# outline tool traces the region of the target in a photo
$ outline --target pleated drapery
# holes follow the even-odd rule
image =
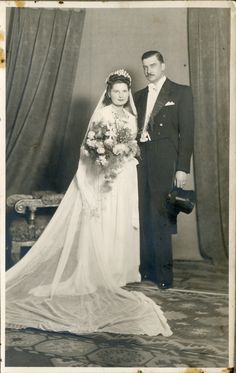
[[[58,189],[58,173],[63,166],[63,159],[61,152],[63,148],[66,135],[75,75],[78,62],[81,38],[85,13],[85,10],[77,10],[13,8],[11,12],[7,46],[7,88],[6,92],[7,108],[6,143],[7,173],[7,194],[20,193],[29,193],[33,190]]]
[[[230,68],[229,64],[230,46],[230,9],[188,9],[189,60],[190,64],[190,79],[193,90],[195,111],[195,128],[194,161],[195,183],[197,194],[197,214],[200,249],[203,256],[211,259],[213,263],[224,264],[227,260],[228,236],[228,221],[229,153],[229,74]]]

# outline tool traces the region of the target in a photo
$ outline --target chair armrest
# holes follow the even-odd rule
[[[58,207],[61,201],[65,194],[61,194],[50,192],[52,193],[46,192],[33,192],[32,195],[24,195],[16,194],[11,196],[7,198],[7,207],[13,207],[17,213],[22,214],[26,214],[27,210],[29,211],[29,224],[34,225],[35,218],[35,214],[38,208]]]
[[[10,196],[9,196],[6,201],[6,203],[7,207],[14,208],[16,203],[21,200],[28,199],[33,199],[33,196],[31,195],[18,194],[14,194]]]

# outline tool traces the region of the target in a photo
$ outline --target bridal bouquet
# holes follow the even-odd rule
[[[111,124],[106,122],[97,122],[92,123],[90,130],[89,130],[82,148],[83,154],[93,159],[105,172],[105,178],[107,182],[111,182],[117,175],[125,162],[129,157],[139,155],[139,150],[136,139],[135,140],[131,131],[123,121],[116,119],[115,123]]]

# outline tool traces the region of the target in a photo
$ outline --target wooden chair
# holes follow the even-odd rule
[[[12,195],[7,198],[7,206],[9,217],[10,215],[9,222],[7,229],[8,245],[7,249],[10,250],[10,255],[11,259],[15,264],[21,257],[22,248],[30,248],[35,243],[42,233],[49,222],[53,214],[64,196],[63,194],[59,194],[52,191],[36,191],[29,195],[16,194]]]

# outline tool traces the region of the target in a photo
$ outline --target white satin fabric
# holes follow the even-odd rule
[[[96,332],[109,332],[127,334],[141,334],[170,336],[172,333],[159,306],[140,292],[128,291],[120,288],[128,283],[140,281],[139,262],[138,196],[136,166],[137,162],[135,158],[128,159],[112,185],[111,189],[104,188],[104,176],[100,169],[88,158],[82,157],[76,174],[55,214],[39,239],[24,258],[7,272],[6,279],[6,323],[8,327],[21,328],[31,327],[53,331],[65,331],[77,334]],[[111,105],[98,111],[96,120],[107,120],[111,125],[114,120]],[[125,121],[136,136],[136,122],[134,116],[126,112]]]

